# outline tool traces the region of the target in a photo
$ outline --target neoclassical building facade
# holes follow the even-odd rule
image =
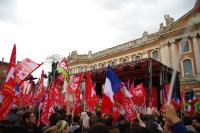
[[[115,65],[137,60],[145,58],[152,58],[162,63],[167,66],[172,68],[180,72],[180,76],[181,88],[185,89],[185,91],[194,90],[196,94],[200,96],[200,14],[193,8],[188,12],[176,21],[168,15],[164,16],[165,20],[165,24],[161,23],[158,31],[149,35],[148,32],[144,32],[142,37],[110,48],[94,53],[90,51],[86,54],[82,55],[78,54],[77,51],[72,51],[70,55],[67,57],[70,71],[70,74],[75,74],[81,72],[107,67],[109,65]]]

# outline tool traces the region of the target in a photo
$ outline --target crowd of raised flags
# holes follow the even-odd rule
[[[111,114],[116,121],[118,119],[123,110],[125,115],[128,120],[132,121],[137,117],[137,113],[147,113],[147,107],[152,108],[151,94],[150,97],[149,105],[146,104],[146,94],[143,82],[134,87],[134,81],[126,83],[121,82],[114,70],[109,65],[106,71],[106,75],[105,86],[103,91],[103,95],[102,99],[96,94],[96,90],[95,85],[92,80],[90,72],[85,72],[85,93],[81,93],[80,87],[84,74],[82,73],[70,77],[68,72],[68,68],[67,61],[65,58],[60,62],[58,63],[57,70],[59,74],[53,74],[50,82],[46,88],[44,85],[44,71],[41,72],[41,76],[35,86],[31,81],[25,79],[30,76],[33,71],[40,67],[42,63],[40,64],[36,63],[30,59],[26,58],[16,64],[16,45],[14,45],[11,55],[7,73],[6,79],[0,91],[3,98],[0,107],[0,120],[2,120],[9,114],[10,108],[14,105],[21,107],[33,106],[37,107],[40,113],[38,123],[42,123],[48,125],[50,125],[49,118],[54,111],[54,106],[61,107],[66,107],[66,101],[65,96],[66,92],[73,94],[73,102],[71,107],[66,109],[74,115],[79,114],[84,111],[95,112],[97,109],[97,107],[100,103],[100,111],[104,114]],[[181,100],[174,93],[172,99],[172,103],[176,110],[182,109],[182,110],[192,114],[194,112],[195,108],[199,110],[200,102],[195,98],[193,93],[191,93],[191,97],[193,98],[186,102],[185,103],[184,96],[184,91],[185,90],[181,89]],[[164,102],[160,110],[164,112],[166,104],[169,91],[169,83],[165,85],[163,84],[162,96],[164,97]],[[144,106],[146,112],[143,112],[137,108],[140,106]],[[65,89],[64,94],[62,89]]]

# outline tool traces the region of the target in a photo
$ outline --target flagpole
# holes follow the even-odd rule
[[[170,104],[171,102],[172,94],[174,86],[175,81],[176,79],[176,75],[177,73],[174,69],[173,71],[170,83],[170,87],[167,101],[167,104]]]

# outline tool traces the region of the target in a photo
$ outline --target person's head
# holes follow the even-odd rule
[[[76,114],[73,118],[73,122],[75,123],[79,123],[80,119],[81,118],[77,115]]]
[[[59,120],[56,124],[57,130],[58,128],[58,133],[68,133],[69,131],[69,127],[68,123],[64,120]]]
[[[110,125],[111,127],[113,123],[113,119],[112,115],[108,115],[110,114],[104,116],[104,120],[103,120],[106,126],[110,127]]]
[[[192,125],[192,119],[189,117],[184,117],[183,120],[184,125],[187,126],[188,125]]]
[[[125,133],[128,132],[130,127],[130,123],[126,120],[121,120],[119,123],[119,129],[121,133]]]
[[[57,131],[57,127],[56,126],[52,126],[50,127],[46,129],[45,129],[43,133],[56,133]]]
[[[192,121],[192,123],[193,127],[198,128],[200,128],[200,116],[196,117],[194,117]]]
[[[23,121],[28,124],[36,124],[36,117],[34,113],[32,112],[26,112],[23,116]]]
[[[108,127],[104,125],[104,124],[99,122],[99,123],[94,124],[94,126],[89,129],[88,132],[89,133],[109,133],[109,131]]]
[[[60,114],[56,113],[54,113],[49,117],[50,125],[51,126],[56,125],[56,124],[60,119]]]

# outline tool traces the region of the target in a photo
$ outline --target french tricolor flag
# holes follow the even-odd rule
[[[114,94],[115,94],[120,90],[121,86],[121,82],[114,71],[109,65],[106,73],[105,89],[104,87],[104,89],[102,102],[101,111],[103,113],[109,114],[112,113],[112,108],[114,101],[114,97],[113,99]]]

